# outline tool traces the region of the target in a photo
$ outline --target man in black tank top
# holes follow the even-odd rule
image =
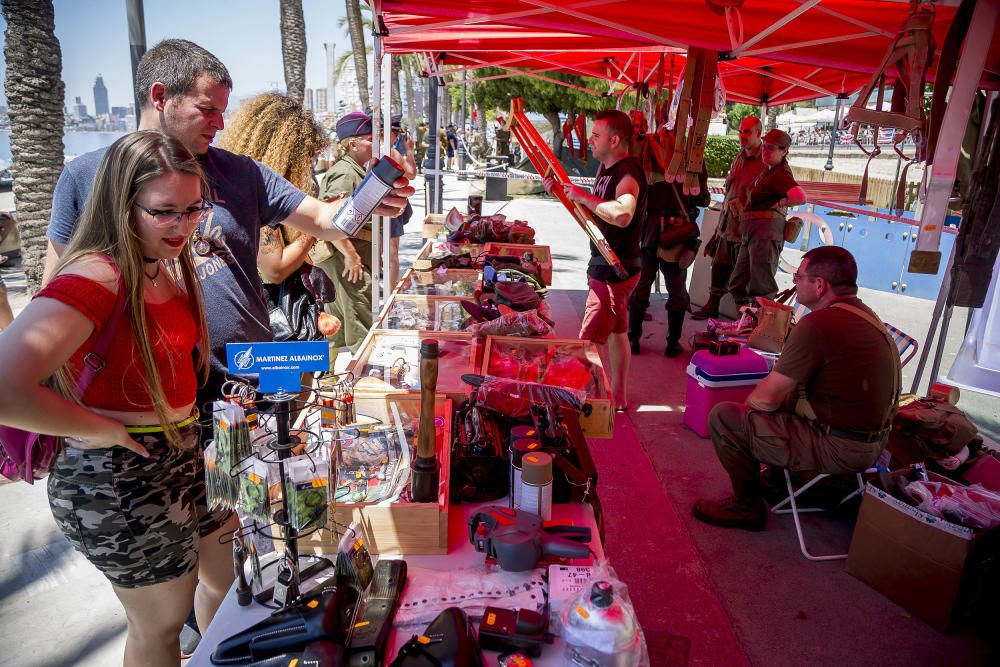
[[[593,194],[575,186],[567,190],[568,198],[590,210],[594,215],[595,222],[628,273],[628,278],[619,279],[592,243],[588,271],[589,292],[580,337],[607,346],[608,369],[615,409],[624,410],[627,406],[627,380],[630,362],[630,351],[628,339],[628,300],[638,280],[641,267],[640,238],[642,232],[641,217],[646,207],[646,183],[641,164],[628,155],[633,126],[627,115],[619,111],[600,111],[596,116],[589,142],[593,154],[600,162]],[[543,184],[550,194],[558,185],[554,179],[548,177]]]

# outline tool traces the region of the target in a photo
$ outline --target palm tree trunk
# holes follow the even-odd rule
[[[407,123],[407,127],[411,133],[415,133],[416,104],[413,73],[409,67],[404,67],[404,73],[403,71],[406,98],[407,102],[406,107]]]
[[[488,129],[485,109],[477,105],[477,116],[478,136],[480,148],[480,159],[489,153]]]
[[[285,79],[287,95],[294,100],[303,103],[305,94],[305,71],[307,52],[304,18],[301,0],[280,0],[280,28]]]
[[[403,112],[403,107],[401,93],[401,71],[402,66],[401,57],[396,54],[391,55],[392,69],[392,74],[390,90],[390,108],[393,115],[401,115]]]
[[[549,123],[553,130],[552,147],[553,152],[558,155],[563,141],[561,130],[561,123],[558,112],[546,112],[542,114]]]
[[[45,233],[50,216],[54,188],[64,163],[63,126],[64,84],[61,78],[62,65],[60,44],[54,33],[54,9],[52,3],[35,0],[2,0],[2,13],[7,25],[4,49],[6,64],[5,93],[8,101],[11,130],[10,140],[14,177],[13,189],[17,211],[17,224],[21,239],[22,264],[27,276],[29,292],[34,293],[40,286],[47,245]]]
[[[371,108],[365,36],[359,0],[345,0],[348,28],[354,57],[355,67],[359,96],[365,111]]]

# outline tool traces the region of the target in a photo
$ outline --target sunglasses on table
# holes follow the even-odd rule
[[[204,221],[208,216],[213,207],[213,203],[208,201],[203,201],[201,206],[181,212],[157,210],[150,209],[137,202],[134,205],[149,215],[152,219],[154,225],[158,227],[168,227],[182,221],[190,223],[199,223]]]

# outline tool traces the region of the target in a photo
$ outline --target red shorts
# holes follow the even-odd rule
[[[621,282],[609,283],[588,277],[589,291],[579,338],[601,344],[606,343],[611,333],[626,333],[628,329],[628,300],[639,280],[639,273]]]

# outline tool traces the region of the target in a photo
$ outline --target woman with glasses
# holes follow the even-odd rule
[[[800,205],[806,202],[806,193],[796,182],[786,158],[791,141],[789,134],[774,128],[762,138],[761,153],[765,168],[756,179],[743,200],[731,202],[731,209],[740,216],[743,236],[728,287],[737,304],[751,304],[757,296],[773,298],[778,290],[775,276],[784,240],[785,219],[788,207]]]
[[[156,131],[139,131],[119,139],[108,150],[98,168],[91,195],[76,230],[51,279],[0,338],[0,424],[63,437],[64,444],[49,473],[48,492],[54,519],[69,541],[108,578],[125,609],[128,622],[125,664],[162,665],[179,663],[178,633],[194,603],[199,619],[211,619],[232,579],[231,552],[218,538],[238,526],[231,512],[208,512],[195,404],[197,387],[207,378],[210,345],[191,248],[192,234],[211,213],[204,176],[196,159],[180,142]],[[95,347],[106,332],[112,340],[102,358],[96,356]],[[98,370],[89,383],[79,381],[85,367]]]

